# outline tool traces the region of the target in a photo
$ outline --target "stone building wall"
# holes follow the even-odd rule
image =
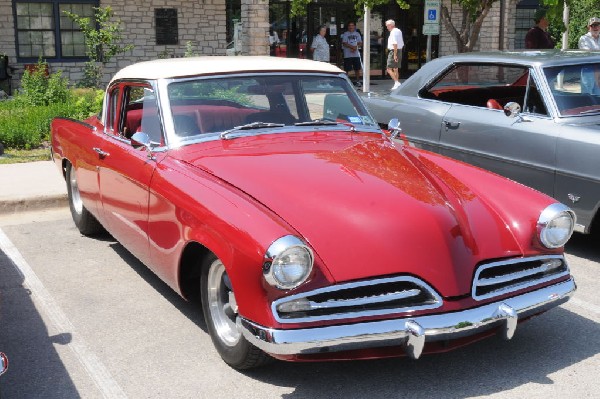
[[[225,55],[226,43],[226,5],[224,0],[165,1],[161,0],[131,0],[124,2],[113,0],[100,1],[100,7],[111,6],[114,12],[114,19],[121,19],[125,44],[134,44],[135,48],[114,58],[106,67],[103,81],[105,85],[117,70],[132,63],[164,57],[182,57],[186,50],[186,43],[191,40],[194,44],[194,52],[200,55]],[[17,68],[13,81],[13,87],[17,86],[25,65],[16,63],[16,43],[12,4],[12,0],[0,0],[0,51],[8,54],[11,65]],[[154,8],[176,8],[178,12],[178,29],[179,45],[156,45]],[[83,77],[83,62],[55,62],[49,61],[51,73],[62,69],[64,77],[75,83]],[[267,12],[265,19],[268,26],[268,7],[264,6]],[[266,0],[251,0],[265,3]]]
[[[269,0],[242,0],[241,7],[242,37],[242,55],[269,55],[269,50],[268,34],[269,26]]]

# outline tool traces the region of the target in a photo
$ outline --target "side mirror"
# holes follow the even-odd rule
[[[133,134],[130,140],[131,141],[131,145],[136,149],[140,149],[140,148],[144,147],[149,150],[150,150],[151,142],[150,138],[147,133],[142,132],[138,132],[134,134]]]
[[[0,352],[0,375],[4,374],[7,371],[8,367],[8,359],[6,355],[2,352]]]
[[[132,146],[136,149],[146,148],[147,154],[147,158],[153,160],[154,158],[152,147],[152,143],[150,138],[148,134],[143,132],[137,132],[131,137],[130,141]]]
[[[388,129],[391,133],[391,137],[392,139],[396,139],[402,132],[400,121],[396,118],[394,118],[389,121],[388,125]]]
[[[515,102],[508,102],[504,107],[503,109],[506,116],[512,118],[516,117],[520,114],[521,110],[521,108],[519,104]]]

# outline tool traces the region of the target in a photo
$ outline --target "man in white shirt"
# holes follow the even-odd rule
[[[580,37],[578,44],[579,49],[592,50],[600,50],[600,18],[596,17],[589,18],[588,27],[588,33]]]
[[[395,27],[395,21],[391,19],[386,21],[386,27],[390,33],[387,46],[388,51],[387,66],[387,71],[394,81],[392,91],[400,87],[399,76],[399,71],[402,55],[402,49],[404,44],[401,30]]]

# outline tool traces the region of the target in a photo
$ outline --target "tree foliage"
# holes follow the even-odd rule
[[[568,48],[578,48],[578,41],[581,36],[588,32],[587,23],[590,17],[600,17],[600,3],[596,0],[568,0],[567,3],[569,7],[569,23],[568,29],[569,33],[568,44]],[[563,21],[564,0],[541,0],[542,4],[548,8],[549,31],[553,38],[559,43],[562,39],[561,35],[565,28]]]
[[[446,5],[441,5],[441,17],[445,27],[456,43],[458,52],[460,53],[473,51],[477,43],[483,23],[493,5],[497,0],[452,0],[451,4],[456,4],[460,7],[462,17],[460,21],[453,21],[450,13]]]
[[[81,87],[99,87],[105,65],[115,56],[130,50],[135,46],[130,44],[126,45],[121,44],[123,40],[121,22],[120,20],[113,20],[113,12],[111,6],[105,7],[94,7],[94,20],[87,17],[82,17],[74,13],[68,11],[64,11],[65,15],[78,24],[81,29],[84,36],[86,49],[86,55],[89,59],[84,68],[84,78],[81,82]]]
[[[374,7],[378,5],[384,5],[389,4],[390,0],[357,0],[352,2],[358,15],[362,15],[364,11],[364,7],[366,6],[372,9]],[[291,12],[294,16],[306,14],[307,6],[314,0],[291,0]],[[409,9],[410,5],[406,1],[402,0],[395,0],[398,5],[401,9]]]

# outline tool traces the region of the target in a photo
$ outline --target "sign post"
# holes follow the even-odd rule
[[[423,34],[427,35],[427,39],[426,62],[429,62],[431,59],[431,55],[432,35],[439,35],[440,31],[440,12],[441,0],[424,0],[424,17]]]

